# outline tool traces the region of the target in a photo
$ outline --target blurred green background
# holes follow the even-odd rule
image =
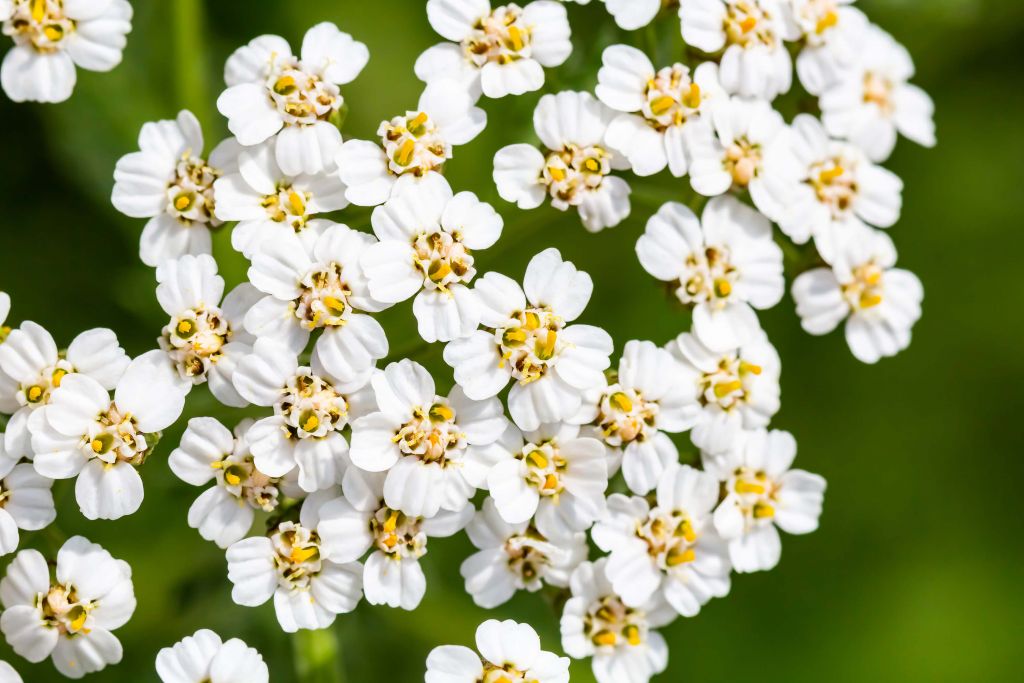
[[[904,266],[918,272],[926,286],[925,312],[909,352],[870,368],[854,361],[839,334],[815,339],[801,332],[790,299],[761,318],[784,361],[784,406],[774,425],[793,431],[801,445],[798,465],[826,476],[829,483],[822,529],[811,537],[785,538],[783,560],[774,572],[736,578],[731,595],[665,630],[672,649],[669,671],[655,681],[863,682],[1020,681],[1022,516],[1010,508],[1024,477],[1018,434],[1024,361],[1021,351],[1022,145],[1020,46],[1024,38],[1024,4],[1005,0],[862,0],[859,5],[909,47],[919,68],[916,81],[936,98],[939,148],[928,151],[902,141],[888,165],[906,180],[903,220],[892,230]],[[435,41],[420,0],[342,0],[199,2],[192,0],[139,0],[123,65],[109,75],[81,71],[73,99],[58,106],[15,105],[0,96],[0,137],[4,152],[0,284],[15,300],[10,323],[32,318],[48,327],[62,346],[88,326],[111,326],[133,356],[151,348],[166,320],[155,302],[152,273],[136,258],[141,221],[124,218],[108,203],[115,160],[133,149],[140,125],[190,107],[203,120],[209,148],[227,132],[214,107],[223,62],[233,49],[261,32],[285,35],[297,49],[305,28],[328,19],[369,45],[372,61],[357,81],[343,89],[350,107],[345,136],[370,137],[381,119],[414,106],[421,86],[411,72],[418,53]],[[27,544],[50,550],[61,534],[83,533],[133,565],[139,610],[117,634],[125,646],[124,662],[87,679],[96,683],[153,681],[156,651],[203,626],[245,641],[263,652],[275,683],[296,682],[294,638],[281,633],[269,604],[254,610],[232,604],[223,553],[186,526],[186,511],[200,491],[175,479],[165,459],[179,438],[179,426],[143,468],[147,496],[139,514],[118,521],[87,523],[74,505],[73,482],[57,482],[60,531],[33,535]],[[636,262],[632,246],[660,197],[669,199],[674,182],[663,176],[648,181],[627,222],[596,236],[585,233],[576,217],[545,208],[525,214],[497,198],[490,177],[492,155],[502,144],[533,139],[530,116],[537,94],[483,104],[491,118],[485,134],[458,151],[446,174],[456,189],[472,189],[495,204],[507,221],[501,242],[478,257],[481,271],[496,269],[519,279],[530,255],[552,244],[595,276],[595,294],[584,320],[607,327],[620,345],[633,337],[665,343],[689,324]],[[471,643],[476,624],[489,617],[524,619],[538,628],[548,649],[560,650],[557,618],[541,595],[523,595],[490,614],[472,605],[457,570],[471,549],[463,537],[429,541],[427,597],[413,614],[366,605],[336,621],[341,671],[348,682],[420,682],[428,650],[442,643]],[[600,48],[623,38],[599,5],[571,8],[577,56],[548,80],[553,87],[592,87]],[[396,354],[417,347],[410,305],[401,305],[383,315]],[[211,413],[231,424],[242,414],[216,406],[205,388],[192,393],[185,417]],[[49,663],[30,667],[0,642],[0,658],[12,662],[30,683],[61,680]],[[244,278],[244,264],[221,232],[215,252],[230,285]],[[442,389],[452,380],[436,346],[414,356],[436,372]],[[341,214],[354,227],[367,227],[366,209]],[[575,662],[573,681],[593,681],[587,662]],[[678,22],[662,21],[666,59]]]

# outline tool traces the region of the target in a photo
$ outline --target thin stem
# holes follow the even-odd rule
[[[293,635],[293,643],[296,675],[300,683],[344,683],[345,679],[342,668],[340,645],[334,630],[329,628],[314,631],[300,630]]]
[[[213,100],[210,95],[207,77],[205,45],[205,19],[200,0],[176,0],[170,3],[174,50],[174,79],[176,100],[179,105],[192,111],[199,120],[204,130],[208,130],[213,120],[209,103]]]

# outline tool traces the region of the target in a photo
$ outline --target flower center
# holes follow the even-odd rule
[[[548,553],[552,545],[531,525],[523,534],[513,535],[506,540],[504,547],[509,568],[515,574],[520,577],[525,587],[539,586],[540,577],[547,566],[552,563]]]
[[[724,164],[726,170],[731,174],[734,184],[739,187],[746,187],[757,175],[761,167],[762,153],[760,145],[749,141],[745,136],[734,141],[726,148]]]
[[[536,679],[526,679],[526,673],[517,669],[511,664],[506,664],[499,666],[488,661],[483,660],[483,677],[480,683],[537,683]]]
[[[341,107],[343,100],[337,85],[323,81],[318,75],[305,72],[298,58],[292,57],[277,62],[275,56],[266,84],[267,94],[287,124],[312,124],[319,120],[326,120]]]
[[[321,562],[318,533],[293,522],[285,522],[280,524],[270,538],[275,551],[274,561],[278,574],[279,585],[289,589],[309,589],[310,579],[321,571]]]
[[[840,218],[851,210],[859,189],[855,174],[852,169],[856,165],[837,156],[812,165],[807,182],[814,190],[819,201],[830,208],[832,215],[836,218]]]
[[[601,146],[580,147],[573,145],[568,145],[560,151],[549,152],[540,180],[549,187],[549,192],[557,207],[561,208],[571,205],[579,205],[582,201],[584,191],[598,189],[611,171],[610,153]]]
[[[772,22],[772,18],[760,5],[756,0],[732,0],[727,2],[726,14],[723,27],[729,44],[750,48],[762,45],[768,47],[773,47],[779,43]]]
[[[73,367],[67,360],[61,359],[53,366],[44,368],[33,383],[21,386],[16,396],[18,403],[23,406],[35,407],[48,404],[53,390],[59,388],[64,377],[68,374],[75,372]]]
[[[647,543],[649,554],[656,559],[658,566],[665,570],[691,563],[696,559],[694,547],[698,539],[691,517],[684,511],[679,510],[669,511],[654,508],[649,514],[646,522],[637,524],[636,535]]]
[[[313,194],[296,189],[291,184],[283,183],[278,185],[276,194],[265,195],[261,201],[261,205],[266,211],[269,218],[277,223],[287,223],[297,233],[301,232],[305,227],[309,218],[307,209]]]
[[[701,252],[694,252],[687,256],[684,275],[680,279],[680,284],[676,291],[677,296],[682,303],[687,304],[708,303],[718,309],[724,308],[730,298],[740,274],[731,263],[731,252],[725,247],[707,247]]]
[[[183,154],[176,167],[175,178],[169,185],[166,193],[168,201],[166,212],[185,224],[208,224],[215,227],[222,223],[214,216],[214,197],[213,184],[221,175],[219,171],[209,166],[205,160],[192,156],[190,150]]]
[[[697,113],[702,101],[701,88],[690,79],[689,68],[678,63],[670,67],[662,68],[648,83],[642,113],[652,126],[661,131],[673,126],[678,126]]]
[[[13,11],[9,19],[4,22],[3,29],[4,34],[11,36],[18,45],[30,45],[39,52],[50,53],[62,48],[62,42],[77,29],[75,22],[64,15],[63,0],[15,0]]]
[[[872,261],[856,267],[853,271],[853,280],[842,285],[842,294],[854,312],[872,308],[883,302],[883,279],[884,271]]]
[[[739,500],[739,507],[747,521],[748,525],[764,520],[760,523],[770,523],[774,516],[777,502],[778,486],[765,472],[747,467],[741,467],[736,469],[726,484],[726,491],[735,493]]]
[[[607,651],[621,645],[640,646],[645,642],[647,631],[646,619],[643,611],[625,606],[617,596],[606,596],[592,605],[584,619],[584,631],[599,651]]]
[[[191,379],[195,384],[206,380],[207,374],[213,365],[219,361],[222,347],[231,339],[232,331],[226,319],[217,307],[192,309],[177,317],[173,318],[163,330],[159,343],[175,364],[181,377]]]
[[[605,391],[600,404],[597,421],[604,439],[609,445],[616,447],[635,441],[645,441],[648,428],[655,428],[659,407],[657,403],[645,400],[639,391],[624,388],[616,384]]]
[[[461,43],[464,54],[467,60],[479,68],[490,62],[505,64],[530,57],[532,53],[532,27],[525,23],[522,10],[517,4],[509,4],[493,10],[490,15],[482,18],[477,22],[472,31]]]
[[[437,463],[444,467],[466,447],[465,434],[460,431],[455,421],[455,411],[442,399],[436,398],[435,403],[426,410],[418,406],[413,412],[413,419],[406,423],[395,433],[393,440],[398,446],[403,455],[415,457],[427,463]]]
[[[440,231],[428,234],[422,233],[414,239],[413,246],[415,253],[415,264],[424,276],[425,287],[430,290],[448,291],[448,287],[453,284],[470,282],[477,272],[473,266],[474,260],[469,249],[460,240],[458,235]]]
[[[438,169],[452,156],[452,148],[441,135],[436,124],[425,112],[408,112],[403,116],[397,116],[388,121],[382,122],[378,130],[388,161],[388,167],[391,173],[398,175],[409,173],[419,176]]]
[[[353,310],[348,300],[352,291],[342,274],[342,266],[334,262],[327,266],[313,270],[304,276],[300,283],[303,290],[298,299],[294,301],[294,312],[304,328],[311,330],[320,327],[343,326]]]
[[[80,448],[87,457],[96,458],[109,465],[124,462],[137,466],[142,464],[152,448],[148,441],[148,436],[139,431],[135,418],[129,413],[121,411],[115,403],[111,402],[110,406],[89,426],[88,431],[83,437]]]
[[[801,3],[794,3],[796,6],[795,17],[808,43],[813,46],[823,45],[826,41],[825,33],[838,25],[840,19],[838,3],[834,0],[806,0]]]
[[[275,414],[285,417],[285,430],[289,438],[319,438],[327,436],[329,432],[342,429],[346,425],[349,406],[345,398],[339,394],[331,383],[316,375],[307,367],[298,368],[296,375],[289,379],[282,396],[275,405]]]
[[[718,368],[713,372],[703,374],[699,382],[701,393],[701,400],[703,405],[716,405],[727,412],[749,401],[749,393],[750,385],[754,377],[761,374],[762,368],[731,355],[721,358]]]
[[[427,553],[426,548],[427,538],[420,528],[422,519],[418,517],[410,517],[401,512],[383,506],[371,518],[369,523],[375,546],[381,551],[396,560],[407,559],[418,559]]]
[[[99,605],[94,602],[83,602],[78,598],[76,589],[72,585],[64,586],[57,584],[52,584],[47,593],[38,595],[36,606],[41,613],[43,625],[48,628],[55,629],[62,635],[86,635],[92,630],[87,627],[90,622],[90,612]]]
[[[563,321],[552,312],[542,309],[531,308],[515,315],[504,326],[495,330],[495,338],[501,359],[499,365],[508,369],[514,378],[525,384],[536,380],[545,375],[555,362],[565,343],[559,340],[559,334],[564,326]]]
[[[253,508],[269,512],[276,509],[279,497],[278,478],[269,477],[256,469],[251,455],[239,456],[233,454],[211,464],[216,471],[217,483],[240,501],[244,501]]]
[[[863,99],[865,103],[873,103],[886,115],[891,115],[894,109],[894,105],[892,97],[893,91],[893,85],[891,81],[883,75],[872,72],[868,72],[864,74],[863,91]]]
[[[568,466],[567,460],[560,455],[556,444],[550,441],[537,445],[529,443],[515,456],[526,464],[527,468],[526,482],[538,491],[541,496],[550,497],[557,497],[564,489],[563,478]]]

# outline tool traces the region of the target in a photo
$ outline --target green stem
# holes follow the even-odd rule
[[[200,0],[175,0],[170,3],[174,50],[174,71],[175,95],[178,105],[192,111],[199,120],[204,130],[208,130],[213,120],[210,104],[212,99],[207,78],[207,62],[205,48],[205,19]]]
[[[329,628],[315,631],[301,630],[294,634],[293,641],[296,674],[300,683],[344,683],[345,679],[342,669],[340,646],[335,631]]]

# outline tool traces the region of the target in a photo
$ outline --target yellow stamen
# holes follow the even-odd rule
[[[585,169],[592,173],[596,173],[600,171],[601,165],[599,161],[592,157],[585,160],[584,165]]]
[[[509,36],[511,44],[514,50],[519,51],[524,48],[525,44],[521,30],[515,26],[510,26],[508,29]]]
[[[279,95],[289,95],[297,89],[297,84],[295,80],[292,76],[287,75],[279,77],[272,89]]]
[[[699,107],[701,103],[701,89],[697,83],[692,83],[689,91],[683,98],[683,104],[691,109],[695,109]]]
[[[732,289],[731,283],[727,280],[723,278],[719,278],[714,281],[714,290],[717,297],[722,298],[728,297],[731,293]]]
[[[820,176],[819,174],[820,180],[823,184],[829,184],[843,175],[845,171],[842,166],[837,165],[832,168],[821,171]]]
[[[540,324],[540,318],[538,314],[531,312],[525,314],[526,326],[528,330],[535,330],[539,328]]]
[[[695,551],[691,548],[687,548],[683,550],[676,548],[667,555],[666,564],[670,567],[674,567],[695,561]]]
[[[555,182],[560,182],[564,180],[566,176],[565,170],[559,167],[555,166],[548,166],[548,171],[552,178]]]
[[[58,368],[52,373],[51,380],[52,385],[56,388],[59,388],[63,379],[67,374],[66,370]]]
[[[545,478],[545,480],[543,488],[546,490],[553,490],[557,489],[559,484],[558,477],[554,474],[548,474]]]
[[[545,469],[548,467],[549,461],[542,452],[538,450],[533,450],[528,456],[528,460],[536,467],[540,469]]]
[[[753,515],[755,519],[773,518],[775,514],[775,510],[773,506],[765,503],[756,503],[753,509]]]
[[[636,625],[632,625],[632,624],[623,629],[623,634],[626,638],[628,643],[632,646],[637,646],[641,644],[640,631]]]
[[[33,20],[39,22],[44,18],[46,11],[46,0],[32,0],[31,13]]]
[[[717,398],[724,398],[734,392],[742,389],[742,383],[737,380],[733,380],[735,381],[719,383],[714,386],[714,393]]]
[[[518,327],[514,329],[511,329],[504,332],[502,337],[502,341],[505,346],[514,346],[523,344],[526,340],[526,332]]]
[[[187,194],[182,194],[175,198],[174,202],[174,206],[176,210],[181,211],[186,211],[191,207],[192,203],[192,198]]]
[[[434,404],[430,409],[428,413],[430,419],[436,422],[444,422],[451,421],[454,417],[454,411],[448,406],[441,404]]]
[[[38,385],[33,385],[28,388],[26,392],[26,397],[29,402],[33,403],[37,402],[41,400],[44,393],[44,388]]]
[[[859,304],[861,308],[870,308],[881,304],[882,298],[880,295],[866,291],[862,293],[859,300]]]
[[[414,140],[410,138],[405,140],[405,141],[395,155],[395,162],[402,166],[407,166],[411,162],[416,144]]]
[[[44,27],[43,32],[47,39],[52,42],[58,42],[64,37],[64,29],[59,25],[49,25]]]
[[[400,513],[397,511],[391,511],[389,516],[384,524],[384,530],[388,533],[392,533],[396,530]]]
[[[336,317],[344,314],[346,307],[346,303],[337,297],[331,296],[326,296],[321,299],[327,309],[329,314]]]
[[[592,639],[595,644],[601,646],[614,646],[617,641],[617,637],[612,631],[601,631],[594,635]]]
[[[102,441],[98,437],[90,442],[90,446],[93,451],[98,454],[102,452],[104,445]]]
[[[238,486],[241,482],[241,478],[239,475],[229,471],[225,473],[225,479],[229,485],[234,486]]]
[[[838,23],[839,18],[837,12],[833,10],[830,10],[822,17],[818,21],[816,25],[816,31],[819,35],[823,33],[829,28],[836,26]]]
[[[651,111],[656,116],[660,116],[668,111],[675,104],[675,100],[671,96],[664,95],[651,102]]]
[[[743,32],[746,33],[754,29],[757,23],[757,19],[749,16],[740,23],[740,27]]]
[[[688,520],[684,520],[679,526],[677,533],[683,537],[688,543],[693,543],[696,541],[697,537],[692,525]]]
[[[180,320],[176,327],[176,332],[178,336],[185,337],[189,336],[195,332],[195,326],[193,322],[189,320]]]
[[[612,407],[622,412],[630,413],[633,409],[633,404],[629,397],[624,392],[616,392],[609,397],[609,402]]]
[[[299,215],[305,215],[306,209],[305,201],[302,195],[294,191],[290,191],[288,197],[289,203],[294,214]]]
[[[88,616],[87,611],[83,608],[77,608],[78,613],[72,620],[70,625],[72,631],[77,632],[81,631],[83,628]]]
[[[443,280],[453,271],[447,261],[435,261],[430,266],[428,270],[428,277],[435,283]]]
[[[303,563],[319,555],[319,548],[315,547],[299,548],[293,548],[289,559],[290,559],[292,563]]]
[[[759,366],[745,361],[741,361],[739,366],[739,370],[741,374],[749,374],[760,375],[763,369]]]
[[[320,424],[320,421],[317,416],[313,414],[309,414],[303,422],[302,427],[304,431],[308,432],[312,432],[316,431]]]
[[[736,492],[742,494],[752,494],[761,495],[767,491],[763,485],[751,482],[743,481],[736,481],[735,488]]]
[[[548,330],[547,336],[543,343],[538,345],[539,347],[536,351],[537,357],[541,360],[549,360],[554,356],[557,339],[557,333],[553,330]]]

